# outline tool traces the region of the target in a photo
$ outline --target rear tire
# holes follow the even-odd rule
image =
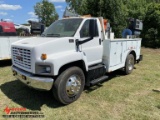
[[[65,70],[65,71],[60,74],[56,80],[53,86],[53,94],[55,98],[56,99],[61,103],[66,105],[71,103],[77,100],[80,96],[84,88],[85,81],[85,77],[83,71],[78,67],[72,67]]]
[[[134,68],[134,56],[131,54],[130,53],[127,57],[125,65],[125,74],[127,75],[131,73],[132,73],[132,72]]]

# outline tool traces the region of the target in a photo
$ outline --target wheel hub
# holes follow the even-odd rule
[[[79,93],[81,86],[81,80],[78,76],[74,75],[72,76],[67,80],[66,87],[66,92],[69,97],[71,97],[77,95]]]

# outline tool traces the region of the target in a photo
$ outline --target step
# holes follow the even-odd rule
[[[89,70],[92,70],[104,67],[106,65],[102,64],[97,64],[99,65],[89,67]]]
[[[107,76],[103,76],[99,78],[91,81],[90,83],[91,85],[95,85],[96,84],[104,81],[110,77]]]

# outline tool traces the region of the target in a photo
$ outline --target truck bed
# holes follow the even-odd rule
[[[123,39],[108,39],[103,41],[103,61],[105,64],[107,68],[107,72],[110,72],[124,67],[125,66],[125,62],[128,54],[132,51],[134,51],[136,54],[136,60],[138,60],[140,56],[141,43],[141,39],[139,38],[129,39],[125,39],[125,38]]]

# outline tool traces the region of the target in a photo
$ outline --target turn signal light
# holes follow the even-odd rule
[[[46,60],[47,58],[47,54],[42,54],[41,57],[42,60]]]

